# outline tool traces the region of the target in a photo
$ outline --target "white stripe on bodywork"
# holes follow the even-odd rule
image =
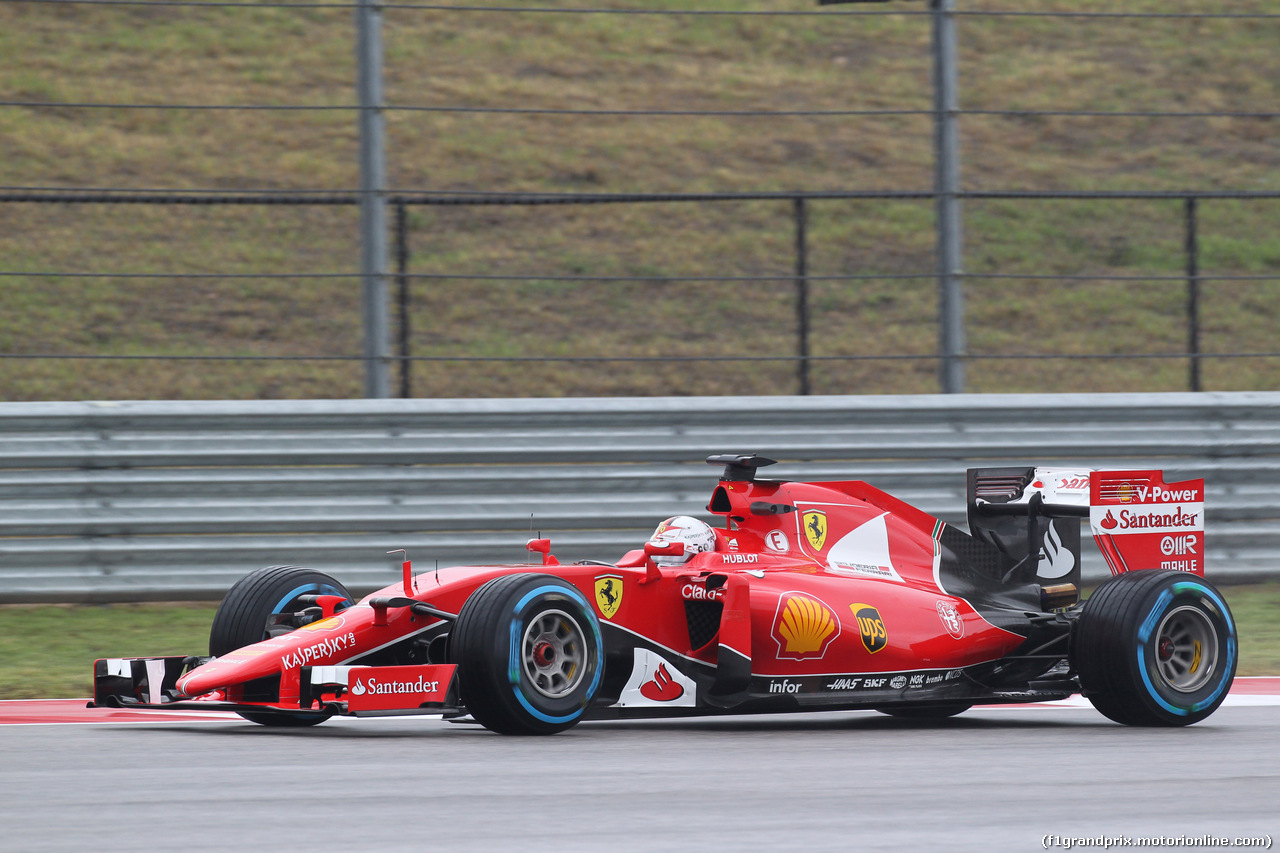
[[[165,661],[161,659],[146,659],[145,664],[148,679],[149,695],[148,700],[150,704],[161,704],[163,695],[163,682],[165,674]]]
[[[349,686],[349,671],[353,667],[328,665],[326,666],[315,666],[311,668],[311,685],[319,684]]]

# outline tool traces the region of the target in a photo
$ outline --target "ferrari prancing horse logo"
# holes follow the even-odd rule
[[[618,575],[603,575],[595,578],[595,593],[597,605],[602,615],[607,619],[611,619],[619,609],[623,595],[624,590],[622,577]]]
[[[827,533],[827,519],[824,511],[816,510],[806,510],[802,516],[802,525],[805,537],[812,549],[819,552],[825,544]]]

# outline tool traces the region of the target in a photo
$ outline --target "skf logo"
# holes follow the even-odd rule
[[[887,633],[883,619],[876,608],[868,604],[855,603],[850,606],[854,614],[858,624],[862,641],[864,646],[868,652],[873,654],[883,649],[887,644]]]
[[[623,596],[624,589],[621,576],[615,575],[603,575],[595,578],[595,593],[597,605],[602,615],[607,619],[611,619],[619,609]]]
[[[779,646],[778,657],[797,660],[822,658],[831,643],[839,633],[839,624],[833,611],[821,601],[808,595],[796,592],[788,592],[781,595],[771,634]]]
[[[803,513],[802,524],[806,539],[813,550],[820,551],[824,546],[827,534],[827,521],[825,511],[809,510]]]

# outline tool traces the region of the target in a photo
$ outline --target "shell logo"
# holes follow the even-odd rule
[[[1132,500],[1134,491],[1132,485],[1128,482],[1123,482],[1118,488],[1117,492],[1118,498],[1121,503],[1130,503]]]
[[[778,658],[798,660],[822,658],[833,640],[839,635],[839,623],[832,609],[815,597],[797,592],[788,592],[781,595],[771,634],[779,646]]]

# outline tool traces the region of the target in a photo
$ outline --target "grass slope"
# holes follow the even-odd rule
[[[0,360],[2,399],[348,397],[361,394],[360,365],[319,359],[360,354],[357,212],[355,208],[0,204],[0,271],[61,274],[0,278],[0,353],[308,357],[267,362]],[[796,351],[792,209],[784,202],[558,207],[412,207],[410,216],[413,273],[527,278],[421,278],[413,281],[410,317],[413,355],[446,358],[597,356],[792,356]],[[701,17],[490,13],[395,9],[386,12],[386,101],[394,106],[657,110],[929,110],[929,19],[924,16]],[[387,116],[392,190],[649,192],[928,189],[933,182],[929,116],[758,117],[582,116],[393,110]],[[348,105],[355,101],[352,17],[348,9],[105,7],[0,1],[0,74],[5,99],[32,102]],[[1083,280],[973,279],[967,284],[968,337],[972,353],[1171,353],[1186,349],[1182,203],[1177,201],[970,201],[965,209],[966,270],[975,274],[1084,276]],[[1280,104],[1277,20],[962,18],[959,25],[961,106],[970,109],[1275,112]],[[355,115],[350,111],[119,110],[0,106],[0,186],[341,190],[357,186]],[[967,189],[1280,189],[1280,153],[1273,120],[1249,118],[972,117],[961,119],[962,176]],[[881,277],[812,282],[812,353],[815,357],[929,355],[937,349],[932,205],[927,201],[824,201],[810,205],[810,275]],[[791,393],[796,387],[794,363],[439,362],[414,366],[416,396]],[[974,391],[1142,391],[1186,388],[1185,359],[1132,361],[975,360],[968,370]],[[1199,212],[1202,273],[1280,276],[1280,201],[1205,201]],[[1273,352],[1279,280],[1205,283],[1201,296],[1204,352]],[[927,359],[816,362],[816,394],[936,391],[936,363]],[[1280,381],[1280,359],[1210,360],[1203,371],[1208,389],[1267,389]],[[762,8],[739,0],[644,0],[622,8]],[[1221,11],[1200,1],[1126,0],[1125,11]],[[1230,11],[1280,12],[1279,0],[1240,0]],[[703,282],[700,276],[780,276],[768,282]],[[809,0],[777,0],[769,9],[814,10]],[[1071,9],[1115,11],[1114,3],[1078,0]],[[995,0],[965,0],[961,10],[1006,8]],[[1171,277],[1140,283],[1103,280],[1114,275]],[[580,276],[638,276],[641,280],[580,281]]]

